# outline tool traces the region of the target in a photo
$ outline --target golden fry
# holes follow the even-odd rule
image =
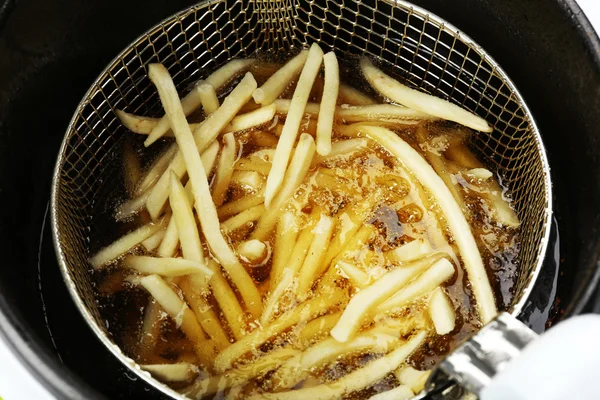
[[[331,150],[331,140],[333,123],[336,104],[339,90],[339,68],[337,59],[334,52],[328,52],[323,58],[325,73],[323,96],[321,100],[320,109],[324,111],[319,113],[316,136],[317,136],[316,147],[317,153],[321,155],[328,155]]]

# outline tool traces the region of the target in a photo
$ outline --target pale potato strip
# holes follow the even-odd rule
[[[429,302],[429,314],[438,335],[444,335],[453,331],[455,327],[456,314],[452,303],[442,288],[437,288],[431,295]]]
[[[473,129],[485,132],[492,132],[493,128],[482,118],[454,104],[440,98],[410,88],[402,84],[384,73],[374,65],[367,57],[361,59],[360,66],[364,76],[374,89],[383,95],[395,102],[416,110],[447,120],[453,121],[469,127]]]
[[[348,85],[340,82],[339,91],[340,104],[360,105],[370,105],[377,103],[373,99],[363,92]]]
[[[185,363],[165,364],[139,365],[141,369],[150,373],[154,377],[162,381],[173,382],[181,382],[190,381],[199,372],[196,366],[192,364],[183,362]]]
[[[177,152],[177,144],[172,144],[154,161],[152,165],[146,173],[136,189],[136,194],[139,195],[151,189],[156,182],[157,182],[169,165],[171,161]]]
[[[254,263],[258,263],[264,259],[267,254],[267,246],[264,242],[257,240],[249,240],[240,242],[237,248],[237,251],[240,257],[246,262]]]
[[[230,233],[246,225],[259,219],[265,212],[265,208],[263,204],[259,204],[259,205],[249,208],[242,212],[228,219],[221,224],[221,231],[226,234]]]
[[[276,113],[276,106],[274,104],[262,107],[244,114],[240,114],[234,117],[231,121],[231,123],[224,128],[224,132],[235,132],[244,131],[270,122],[274,117]]]
[[[366,316],[380,304],[389,298],[404,287],[408,282],[424,270],[428,268],[433,261],[432,259],[424,259],[407,266],[398,267],[385,274],[378,279],[371,285],[361,290],[353,296],[335,327],[331,331],[331,336],[340,342],[344,343],[351,339],[363,323]]]
[[[223,145],[217,167],[215,180],[213,184],[212,198],[214,203],[217,207],[223,204],[224,200],[225,200],[233,172],[233,168],[237,154],[237,147],[235,138],[232,133],[228,133],[223,136]]]
[[[424,256],[432,252],[433,250],[429,242],[424,239],[420,238],[400,246],[395,249],[388,251],[384,252],[384,256],[388,262],[396,263],[410,261]]]
[[[290,60],[282,67],[273,74],[261,87],[256,89],[253,94],[253,97],[256,103],[266,105],[273,103],[283,92],[290,84],[295,77],[299,74],[307,59],[309,51],[303,49],[299,54]]]
[[[316,138],[317,136],[316,147],[317,153],[321,155],[328,155],[331,150],[331,140],[333,123],[339,88],[339,67],[335,52],[329,52],[323,56],[324,71],[325,71],[323,94],[320,105],[320,110],[325,110],[319,113],[317,127]]]
[[[427,188],[436,201],[442,212],[457,246],[470,282],[472,286],[474,295],[477,302],[477,309],[481,320],[484,324],[492,320],[497,313],[493,292],[476,243],[469,225],[454,198],[442,180],[420,154],[393,132],[385,128],[368,126],[359,126],[358,128],[393,154],[410,170],[423,186]]]
[[[144,134],[149,134],[156,125],[160,119],[155,118],[135,115],[124,111],[125,110],[118,110],[114,111],[124,127],[131,131],[135,133]]]
[[[155,354],[155,346],[160,334],[162,309],[156,300],[150,298],[148,303],[144,310],[144,315],[142,323],[140,335],[138,343],[138,352],[144,359],[152,358]]]
[[[268,175],[271,168],[271,163],[261,160],[257,159],[253,159],[241,158],[235,163],[234,169],[244,171],[255,171],[260,173],[264,175]]]
[[[240,340],[246,333],[246,325],[244,312],[233,290],[223,275],[219,266],[211,260],[208,265],[212,269],[214,273],[209,282],[214,296],[224,316],[235,339]]]
[[[265,180],[263,175],[255,171],[234,171],[231,178],[231,184],[234,184],[239,187],[246,191],[256,192],[260,190],[263,185]]]
[[[184,188],[175,173],[171,172],[170,204],[177,228],[178,235],[183,257],[186,259],[205,264],[204,253],[195,217],[193,213],[193,207]]]
[[[275,286],[270,286],[270,292],[264,307],[260,321],[262,325],[268,324],[279,311],[279,300],[292,285],[294,276],[292,270],[289,268],[285,268],[278,280]]]
[[[252,315],[256,317],[260,316],[262,303],[260,295],[252,279],[239,261],[220,231],[220,226],[216,210],[211,196],[206,174],[200,157],[199,152],[180,105],[175,87],[166,69],[161,64],[150,64],[149,69],[149,77],[155,84],[176,138],[180,151],[184,158],[194,195],[195,205],[204,235],[214,255],[225,269],[240,292],[246,306]],[[222,107],[208,118],[216,118],[222,108],[227,106],[228,100],[233,93],[225,101]],[[209,125],[208,120],[202,127]],[[256,84],[250,74],[250,80]],[[236,89],[242,85],[242,81]],[[219,134],[217,129],[215,135]],[[210,144],[212,140],[205,144]]]
[[[247,399],[254,400],[262,399],[279,400],[302,400],[306,399],[317,400],[331,400],[341,398],[348,394],[365,388],[380,380],[394,370],[417,350],[424,342],[428,334],[422,331],[414,335],[406,342],[386,355],[378,359],[371,362],[364,367],[356,370],[338,380],[328,384],[324,384],[313,387],[290,391],[270,394],[263,394],[251,396]]]
[[[296,225],[295,213],[289,211],[282,214],[277,224],[273,256],[272,267],[270,273],[270,287],[273,288],[277,287],[283,272],[290,258],[291,254],[289,250],[292,244],[297,242],[298,232]]]
[[[265,213],[258,222],[256,228],[250,236],[254,239],[264,240],[274,227],[277,221],[284,203],[290,199],[304,180],[309,169],[315,152],[315,146],[314,139],[309,134],[301,134],[299,141],[284,179],[281,189],[274,200],[272,209]]]
[[[299,330],[297,341],[299,348],[306,348],[314,342],[329,335],[330,330],[334,327],[341,316],[343,312],[338,312],[324,315],[309,322]]]
[[[241,59],[230,61],[207,77],[203,82],[211,85],[217,90],[228,82],[236,75],[249,68],[256,60],[254,59]],[[202,104],[201,97],[197,89],[196,87],[181,100],[181,108],[185,116],[189,115],[194,111]],[[168,131],[171,125],[167,117],[163,116],[149,135],[144,144],[147,147],[158,139]]]
[[[422,391],[431,372],[432,371],[420,371],[413,368],[405,365],[400,367],[393,372],[397,379],[401,384],[409,387],[414,393],[418,393]]]
[[[353,106],[339,107],[337,108],[335,114],[336,119],[346,122],[370,121],[389,120],[406,120],[411,121],[430,120],[435,118],[430,115],[405,107],[389,104],[378,104],[374,105]]]
[[[315,281],[322,273],[324,269],[322,263],[324,257],[330,242],[333,230],[335,226],[335,220],[331,217],[323,215],[313,229],[314,235],[312,241],[302,265],[298,273],[298,285],[296,290],[296,294],[299,299],[303,300],[307,298]]]
[[[377,312],[383,312],[399,308],[424,295],[432,291],[453,276],[455,272],[454,266],[447,259],[442,258],[421,274],[397,293],[382,303],[377,308]]]
[[[340,140],[336,142],[332,143],[330,152],[326,156],[316,155],[314,161],[315,163],[322,162],[329,159],[340,156],[347,156],[352,154],[366,149],[368,145],[368,140],[364,138],[354,138],[352,139]]]
[[[350,238],[339,252],[337,256],[333,260],[330,265],[336,265],[338,261],[342,260],[344,257],[351,256],[365,246],[376,229],[372,224],[363,224],[358,230],[355,235]]]
[[[366,352],[386,353],[395,348],[399,341],[398,337],[372,331],[369,330],[357,336],[351,341],[347,343],[341,343],[332,338],[328,338],[322,341],[285,362],[271,377],[272,389],[278,391],[282,389],[289,389],[295,386],[296,384],[310,376],[311,372],[317,370],[324,365],[331,363],[348,354],[355,354]]]
[[[247,74],[227,97],[219,109],[208,117],[193,133],[193,139],[196,144],[197,151],[202,152],[213,142],[218,135],[237,113],[241,106],[246,103],[251,96],[251,92],[256,88],[256,82],[251,74]],[[156,219],[163,207],[168,196],[168,188],[169,178],[168,174],[163,174],[157,183],[150,196],[147,203],[147,207],[152,218]],[[186,165],[180,146],[180,150],[175,156],[169,166],[180,177],[184,175],[186,171]],[[184,120],[179,126],[183,129]]]
[[[292,104],[292,100],[286,99],[277,99],[274,103],[276,106],[276,112],[279,114],[287,114],[290,112]],[[310,115],[315,116],[319,114],[320,107],[320,103],[307,102],[303,111],[301,118],[306,114]],[[281,134],[276,135],[280,137],[283,132],[283,125]]]
[[[265,207],[270,208],[272,202],[282,186],[288,165],[304,113],[304,109],[308,100],[312,86],[322,64],[323,53],[318,44],[314,43],[311,47],[305,64],[303,68],[296,87],[281,135],[276,150],[272,168],[267,179],[265,194]]]
[[[194,312],[198,321],[205,332],[215,343],[219,352],[231,344],[222,326],[218,317],[214,311],[212,306],[206,301],[202,292],[204,285],[200,286],[196,284],[193,279],[186,277],[181,280],[178,285],[182,291],[186,301]]]
[[[205,366],[210,366],[212,350],[207,344],[206,336],[195,317],[193,312],[189,308],[179,297],[176,293],[162,278],[157,275],[149,275],[139,279],[139,283],[143,286],[165,311],[172,318],[176,321],[177,325],[193,344],[197,355],[201,363]]]
[[[147,256],[128,255],[124,259],[124,266],[135,270],[144,274],[155,274],[169,277],[180,276],[191,274],[202,274],[210,277],[214,273],[203,263],[198,261],[188,260],[180,258],[159,258]]]
[[[157,254],[162,257],[172,257],[175,253],[179,245],[179,235],[176,224],[175,219],[171,217],[165,231],[165,234],[161,243],[157,250]]]
[[[329,267],[334,258],[341,252],[350,240],[354,236],[361,226],[361,221],[352,208],[340,214],[339,218],[338,228],[333,237],[323,261],[324,267]]]
[[[183,391],[185,395],[192,398],[201,399],[216,394],[234,386],[242,385],[252,379],[264,375],[270,371],[277,368],[288,359],[296,355],[298,351],[287,347],[283,347],[266,354],[249,363],[240,366],[235,369],[230,370],[221,375],[213,376],[199,380]]]
[[[345,299],[345,293],[338,289],[331,293],[324,293],[299,305],[292,310],[285,313],[269,324],[263,327],[260,327],[230,346],[218,355],[214,362],[214,367],[217,372],[222,372],[232,367],[234,362],[243,355],[256,349],[274,336],[295,325],[302,321],[308,321],[324,313],[329,309],[336,306]]]
[[[404,385],[401,385],[394,388],[377,394],[370,397],[369,400],[409,400],[413,398],[415,394],[409,387]]]
[[[161,229],[151,236],[145,240],[141,242],[142,246],[148,251],[152,251],[158,248],[162,241],[165,235],[166,231],[166,229]]]
[[[347,277],[355,288],[362,289],[371,284],[372,277],[361,269],[345,261],[338,261],[336,265],[342,273],[343,276]]]
[[[204,82],[197,85],[196,89],[202,106],[206,115],[214,113],[219,107],[219,101],[216,92],[215,88],[212,84]]]
[[[126,219],[138,213],[144,208],[150,193],[150,191],[148,191],[132,199],[125,202],[118,207],[115,216],[116,221],[121,221]]]
[[[127,252],[151,236],[159,230],[164,228],[165,221],[164,219],[156,223],[149,223],[121,237],[111,244],[97,252],[96,254],[89,259],[89,261],[93,268],[100,269]]]
[[[217,212],[220,219],[224,219],[238,214],[252,207],[262,204],[264,201],[262,194],[249,194],[237,200],[232,201],[218,208]]]

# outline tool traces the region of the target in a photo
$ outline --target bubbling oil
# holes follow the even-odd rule
[[[285,210],[294,213],[298,232],[314,223],[313,215],[325,215],[338,222],[333,234],[341,233],[342,221],[359,217],[361,227],[370,230],[364,241],[339,259],[351,263],[373,281],[403,264],[385,258],[390,251],[416,240],[424,240],[453,263],[456,273],[443,286],[456,312],[456,324],[453,331],[445,335],[431,334],[426,344],[405,363],[419,370],[429,370],[458,344],[482,327],[476,313],[472,291],[452,237],[445,226],[444,217],[430,194],[392,154],[371,140],[365,140],[366,145],[332,158],[316,156],[303,182],[285,206]],[[518,272],[519,229],[506,227],[496,221],[490,201],[481,193],[499,188],[506,192],[496,175],[492,186],[467,174],[474,166],[455,156],[457,151],[468,152],[468,130],[448,122],[432,122],[413,126],[399,121],[385,121],[385,126],[393,131],[424,156],[433,149],[444,161],[465,206],[464,211],[484,261],[498,307],[505,310],[511,302]],[[109,268],[95,273],[96,295],[107,328],[124,352],[141,365],[187,363],[198,366],[188,380],[164,383],[187,394],[195,383],[216,373],[200,365],[194,351],[194,345],[180,330],[177,322],[167,315],[143,289],[130,283],[131,271],[119,260]],[[277,142],[277,133],[286,117],[278,114],[276,123],[235,134],[238,150],[236,166],[251,162],[267,167]],[[384,355],[381,351],[367,350],[342,355],[335,360],[303,372],[302,379],[292,387],[299,388],[333,382]],[[329,337],[327,323],[304,338],[302,332],[311,329],[311,321],[303,321],[274,336],[244,357],[240,363],[251,362],[286,346],[298,351],[304,351]],[[92,229],[92,247],[107,245],[106,237],[115,238],[115,229],[121,234],[150,220],[145,211],[124,223],[115,223],[113,213],[115,198],[124,198],[123,187],[119,186],[115,191],[99,200],[95,220],[102,229]],[[274,289],[269,285],[277,236],[274,229],[263,241],[270,251],[260,263],[240,259],[266,302]],[[417,329],[433,329],[427,313],[427,295],[394,312],[391,317],[407,323],[399,338],[407,337]],[[271,378],[277,373],[268,369],[232,389],[217,391],[217,396],[228,395],[233,398],[281,390]],[[330,275],[323,272],[311,287],[314,296],[327,286],[336,286],[349,297],[361,290],[342,270]],[[399,385],[395,374],[389,374],[378,382],[352,394],[348,398],[366,398]],[[248,196],[259,196],[263,188],[234,181],[228,191],[224,206]],[[208,291],[199,294],[218,319],[230,343],[234,342],[234,336],[214,295]],[[250,69],[260,86],[281,65],[268,56]],[[257,223],[253,221],[229,232],[226,238],[233,249],[252,235]],[[351,60],[341,66],[342,80],[366,92],[366,83],[357,79],[355,63]],[[287,292],[272,319],[277,318],[297,306],[293,293]],[[301,124],[300,133],[314,134],[316,117],[307,114]],[[318,77],[309,100],[319,102],[323,89],[322,78]],[[245,324],[247,332],[265,328],[249,317]],[[343,311],[343,304],[319,317],[325,319]],[[290,99],[295,89],[295,81],[280,97]],[[333,143],[353,139],[334,132]],[[202,112],[189,117],[190,122],[203,120]],[[177,278],[168,283],[183,297],[177,285]],[[157,256],[155,252],[136,249],[136,253]],[[146,152],[142,158],[148,166],[152,158]],[[233,82],[220,95],[221,99],[237,82]],[[372,322],[364,325],[360,331],[366,331],[374,326]],[[264,186],[265,170],[258,173]],[[205,256],[214,258],[205,244]],[[214,179],[214,171],[209,172],[209,183]],[[195,391],[193,395],[202,399],[202,392]],[[145,323],[153,317],[154,323],[149,327]],[[242,305],[240,294],[231,286]],[[248,105],[247,110],[259,107]]]

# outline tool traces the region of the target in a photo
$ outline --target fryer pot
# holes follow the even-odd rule
[[[147,8],[142,10],[132,2],[54,2],[50,4],[32,0],[6,6],[0,12],[0,188],[2,207],[0,214],[0,247],[5,261],[0,273],[0,330],[30,367],[60,398],[101,398],[100,393],[115,398],[160,397],[146,392],[143,384],[129,381],[122,369],[88,332],[66,293],[58,272],[51,246],[42,227],[48,194],[52,165],[65,128],[76,105],[89,85],[109,60],[139,34],[163,18],[191,4],[187,2],[146,2]],[[595,155],[599,148],[595,132],[600,117],[593,111],[598,110],[600,82],[597,38],[575,4],[568,2],[528,1],[506,1],[465,1],[414,1],[419,5],[448,20],[480,44],[499,62],[521,91],[540,128],[549,156],[554,186],[556,224],[553,241],[537,287],[520,317],[539,331],[559,317],[579,312],[587,301],[597,279],[598,235],[598,160]],[[42,23],[32,24],[37,15],[45,16]],[[54,347],[46,323],[56,338]],[[548,306],[553,305],[553,315],[548,315]],[[61,367],[57,354],[62,357],[65,365]]]

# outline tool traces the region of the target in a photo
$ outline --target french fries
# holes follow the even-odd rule
[[[362,125],[355,127],[348,127],[350,131],[355,130],[362,131],[400,159],[403,163],[430,192],[436,200],[445,217],[449,228],[460,251],[460,255],[472,286],[477,303],[478,312],[482,322],[486,323],[492,320],[497,313],[495,302],[491,287],[485,268],[470,227],[455,200],[444,183],[429,164],[423,159],[419,153],[390,130],[379,127]]]
[[[222,219],[230,217],[240,213],[252,207],[262,204],[264,200],[261,194],[257,194],[255,195],[248,195],[243,197],[239,199],[228,203],[218,208],[217,212],[220,219]]]
[[[215,88],[212,84],[208,83],[199,83],[196,88],[200,101],[206,115],[214,113],[219,107],[219,101],[216,93]]]
[[[323,52],[317,44],[313,44],[308,54],[307,59],[300,76],[298,82],[282,132],[276,150],[272,168],[267,179],[265,195],[265,205],[268,210],[273,200],[281,188],[296,139],[305,108],[312,85],[319,71],[323,57]]]
[[[343,312],[337,312],[335,313],[327,314],[313,320],[298,329],[297,345],[301,348],[305,348],[322,338],[329,336],[329,331],[334,327],[341,316]]]
[[[161,229],[154,234],[148,238],[141,242],[142,246],[148,251],[150,252],[158,248],[162,241],[165,235],[166,231],[165,229]]]
[[[309,134],[302,134],[300,138],[287,172],[285,178],[283,186],[273,202],[273,209],[264,214],[257,223],[257,227],[252,233],[251,238],[256,239],[263,240],[274,227],[280,214],[280,209],[283,204],[292,197],[293,194],[303,181],[310,167],[315,151],[315,145],[314,140]]]
[[[289,85],[294,78],[298,75],[305,64],[309,51],[303,50],[296,56],[289,61],[281,68],[277,71],[259,88],[253,92],[253,97],[256,103],[264,105],[268,105],[274,102]]]
[[[408,266],[399,267],[387,273],[381,277],[371,285],[355,294],[348,304],[336,326],[331,331],[331,336],[340,342],[344,343],[351,339],[364,321],[364,318],[373,310],[396,292],[402,293],[401,289],[413,278],[423,271],[428,268],[433,259],[425,259]]]
[[[204,123],[195,130],[193,134],[193,140],[195,144],[196,151],[204,152],[215,139],[218,135],[233,118],[244,103],[248,101],[252,92],[256,87],[256,82],[251,74],[247,74],[242,80],[224,101],[220,108],[207,118]],[[168,196],[168,190],[169,174],[164,173],[154,187],[148,199],[147,208],[152,218],[156,219],[159,215],[163,207]],[[174,157],[168,168],[173,170],[180,177],[184,175],[187,170],[185,161],[180,146],[179,151]],[[184,129],[184,122],[187,127],[187,121],[181,120],[180,129]]]
[[[180,151],[184,159],[192,187],[195,200],[195,205],[201,224],[202,230],[211,249],[228,273],[241,294],[245,304],[253,316],[260,316],[262,305],[261,297],[252,279],[245,270],[220,232],[220,226],[216,210],[211,196],[205,171],[200,158],[197,147],[180,105],[175,87],[167,71],[162,65],[153,64],[149,66],[149,74],[150,78],[156,86],[171,126],[175,134]],[[211,132],[212,128],[216,135],[220,129],[218,121],[211,126],[208,119],[202,127],[206,127],[202,132]],[[209,117],[217,119],[221,117],[219,112],[233,95],[233,92],[224,102],[223,106]],[[226,116],[220,121],[224,125],[225,120],[231,119]],[[223,112],[231,113],[231,109]]]
[[[249,241],[244,241],[239,244],[237,250],[238,253],[243,260],[250,263],[259,263],[264,260],[267,255],[267,247],[265,243],[261,241],[257,240],[247,240]]]
[[[415,394],[409,387],[404,385],[399,386],[394,388],[387,391],[381,392],[369,398],[369,400],[408,400],[413,398]]]
[[[175,219],[171,217],[165,231],[164,237],[157,250],[157,254],[161,257],[172,257],[175,253],[179,245],[179,235],[176,224]]]
[[[400,246],[393,250],[388,251],[384,253],[384,257],[386,258],[388,262],[396,263],[400,263],[414,260],[424,256],[432,252],[433,250],[430,244],[426,240],[422,239],[417,239],[410,242]]]
[[[296,218],[293,212],[284,212],[281,216],[277,224],[276,238],[273,256],[273,262],[270,274],[270,284],[271,288],[275,288],[281,279],[283,272],[288,261],[290,259],[291,253],[288,249],[290,248],[290,244],[297,242],[298,232],[296,224]]]
[[[346,375],[340,379],[329,384],[324,384],[312,387],[278,393],[254,395],[249,397],[250,400],[266,399],[275,400],[293,400],[298,399],[325,400],[336,399],[369,386],[381,379],[394,370],[422,345],[427,336],[427,332],[419,332],[412,337],[406,342],[386,355],[349,374]]]
[[[272,337],[293,326],[302,321],[308,321],[324,313],[330,309],[339,305],[345,298],[345,294],[339,290],[335,290],[333,293],[320,295],[301,304],[292,310],[287,312],[269,324],[250,333],[230,346],[218,355],[214,362],[214,367],[219,373],[231,368],[236,360],[264,343]]]
[[[429,302],[429,313],[434,325],[437,334],[444,335],[449,333],[454,330],[456,317],[454,308],[450,300],[441,288],[437,288],[431,295]]]
[[[181,276],[191,274],[201,274],[210,277],[213,273],[204,263],[178,258],[158,258],[146,256],[128,255],[123,259],[123,264],[127,267],[144,274],[155,274],[168,277]]]
[[[212,292],[224,316],[235,339],[238,340],[242,339],[246,333],[246,320],[243,309],[239,303],[235,294],[227,281],[223,275],[218,265],[212,261],[209,262],[209,266],[213,272],[210,282]]]
[[[224,134],[223,140],[224,144],[221,152],[221,156],[218,163],[217,168],[215,181],[212,194],[214,204],[218,207],[224,202],[229,186],[237,153],[236,145],[236,141],[232,133]]]
[[[212,85],[216,90],[224,85],[235,76],[250,67],[256,61],[253,59],[246,59],[244,60],[232,60],[210,75],[203,83]],[[201,97],[196,87],[186,96],[181,101],[181,108],[185,116],[189,115],[199,107],[202,103]],[[170,126],[172,127],[168,118],[165,115],[150,132],[144,144],[147,148],[168,131]]]
[[[213,350],[207,342],[207,338],[191,310],[178,296],[172,288],[161,278],[157,275],[149,275],[139,279],[139,284],[145,288],[171,318],[173,318],[184,333],[194,344],[195,351],[202,365],[206,367],[210,365]]]
[[[375,101],[370,97],[359,90],[352,87],[346,84],[341,83],[339,89],[339,96],[338,94],[340,104],[361,105],[368,105],[375,104]]]
[[[378,306],[378,311],[383,312],[404,306],[419,297],[432,291],[444,282],[452,277],[455,272],[454,266],[446,259],[442,258],[425,271],[402,290],[397,293]]]
[[[185,363],[176,363],[174,364],[163,364],[141,365],[140,366],[143,370],[148,372],[153,376],[161,380],[171,382],[182,382],[191,381],[198,373],[198,369],[193,364]]]
[[[97,252],[94,256],[88,260],[94,269],[101,269],[145,240],[164,227],[164,220],[162,220],[157,223],[150,223],[139,228],[125,235],[113,243]]]
[[[323,60],[325,71],[325,76],[324,87],[320,107],[323,111],[319,113],[316,136],[317,136],[316,147],[317,153],[321,155],[328,155],[331,151],[331,139],[333,122],[339,87],[339,68],[337,59],[334,52],[330,52],[324,55]]]
[[[375,90],[397,103],[404,105],[415,110],[423,112],[437,117],[456,122],[482,132],[492,132],[493,128],[482,118],[462,108],[447,101],[407,87],[384,73],[373,65],[373,64],[368,58],[362,58],[360,62],[361,70],[366,78]]]
[[[193,211],[192,205],[189,200],[184,188],[174,172],[171,172],[171,178],[170,203],[177,229],[179,241],[181,245],[183,256],[186,259],[198,262],[204,264],[205,262],[202,245]]]
[[[400,366],[394,373],[397,379],[401,384],[406,386],[410,388],[414,393],[418,393],[422,391],[430,374],[430,371],[420,371],[413,368],[409,366]]]
[[[265,211],[265,208],[263,204],[259,204],[259,205],[249,208],[242,212],[232,217],[225,221],[221,225],[221,231],[226,234],[228,234],[242,227],[259,219],[261,215],[263,215]]]

